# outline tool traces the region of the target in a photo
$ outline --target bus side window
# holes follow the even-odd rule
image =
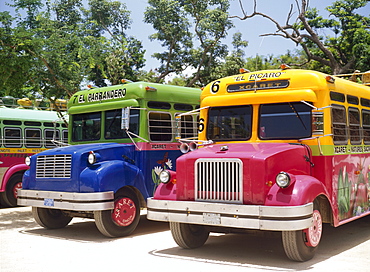
[[[7,147],[21,147],[22,145],[21,138],[22,140],[22,133],[20,128],[11,128],[9,127],[4,129],[4,146]]]
[[[77,114],[72,116],[72,141],[89,141],[98,140],[100,139],[101,123],[101,112],[93,112],[95,113],[91,113]]]
[[[333,136],[334,144],[341,144],[345,145],[348,143],[347,126],[346,114],[346,110],[344,106],[336,105],[333,104],[331,114],[332,112],[332,124]]]
[[[68,142],[68,130],[63,130],[62,133],[62,142],[67,144]]]
[[[358,105],[359,105],[359,98],[357,96],[347,95],[347,101],[349,104]]]
[[[196,121],[194,121],[194,119],[193,115],[184,115],[182,116],[181,117],[180,129],[181,133],[181,138],[188,138],[197,137],[197,129],[198,127]],[[180,113],[178,113],[174,115],[178,115]]]
[[[161,112],[149,112],[149,116],[148,120],[149,124],[149,133],[150,141],[172,141],[172,123],[171,116],[169,113]]]
[[[122,129],[121,128],[121,109],[115,109],[117,110],[106,111],[105,114],[105,130],[104,137],[107,139],[114,139],[123,138],[126,136],[126,132]]]
[[[360,124],[360,116],[359,109],[351,107],[349,107],[348,110],[349,129],[350,139],[350,143],[356,145],[361,144]]]
[[[185,112],[193,110],[193,106],[189,104],[187,104],[175,103],[174,105],[174,109],[176,110],[183,111],[187,111]]]
[[[58,130],[49,129],[45,129],[44,133],[45,145],[46,148],[54,148],[58,145],[51,140],[59,141],[60,139],[60,131]]]
[[[28,148],[40,148],[41,146],[41,129],[26,128],[25,131],[25,146]]]
[[[362,124],[363,132],[364,144],[369,145],[370,143],[370,111],[368,110],[362,110]]]
[[[128,135],[125,130],[121,128],[121,117],[122,109],[115,109],[117,110],[106,111],[105,114],[105,122],[104,135],[105,139],[121,139],[128,138]],[[139,110],[137,109],[131,109],[130,112],[129,127],[129,131],[137,135],[139,134]]]

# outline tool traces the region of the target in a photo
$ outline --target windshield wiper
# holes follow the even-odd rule
[[[292,109],[296,115],[296,116],[300,121],[304,128],[307,130],[307,127],[306,127],[304,122],[296,109],[293,104],[289,102],[289,104]]]

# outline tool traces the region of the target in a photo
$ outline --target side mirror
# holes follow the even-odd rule
[[[121,129],[127,130],[129,129],[130,113],[130,108],[128,107],[124,108],[122,108],[121,125]]]

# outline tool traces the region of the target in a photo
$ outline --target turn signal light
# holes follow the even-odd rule
[[[281,64],[280,67],[282,70],[291,69],[291,67],[289,65],[285,64]]]
[[[241,74],[246,73],[250,73],[250,71],[249,70],[244,68],[240,68],[239,71]]]
[[[326,81],[330,83],[334,83],[335,82],[335,78],[332,76],[328,75],[327,77],[326,75]]]

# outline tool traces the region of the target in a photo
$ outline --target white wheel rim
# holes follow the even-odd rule
[[[315,247],[318,245],[321,239],[322,233],[322,218],[320,213],[318,210],[314,210],[313,213],[313,223],[311,227],[307,229],[306,230],[307,241],[306,243],[308,246]]]

